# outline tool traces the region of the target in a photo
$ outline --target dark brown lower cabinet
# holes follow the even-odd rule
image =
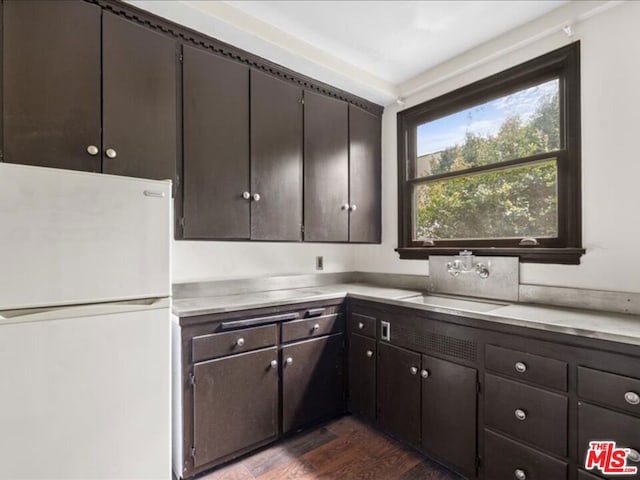
[[[617,448],[628,448],[636,452],[640,452],[640,418],[599,407],[579,401],[578,406],[579,465],[584,465],[590,441],[614,441]],[[598,474],[605,478],[640,478],[640,474],[626,475],[619,474],[608,476],[597,471]],[[635,463],[627,459],[627,465],[640,467],[640,463]]]
[[[491,431],[485,429],[485,473],[484,478],[488,480],[511,480],[515,479],[538,480],[566,480],[568,471],[568,463],[523,445]]]
[[[283,433],[290,432],[342,413],[345,409],[344,350],[344,334],[337,334],[284,346],[282,350],[283,371],[282,376],[283,391],[282,398],[282,411]]]
[[[350,411],[354,414],[369,421],[374,421],[376,417],[376,344],[375,339],[352,334],[349,340],[348,360],[349,390],[349,401]]]
[[[381,342],[378,346],[378,367],[377,390],[378,422],[382,429],[395,436],[417,447],[420,445],[420,392],[421,384],[419,375],[421,360],[420,354],[413,352]]]
[[[423,355],[421,372],[422,386],[422,450],[454,466],[461,472],[470,477],[474,476],[476,472],[477,428],[477,370],[451,362]]]
[[[194,364],[194,464],[196,468],[242,451],[276,437],[278,433],[278,384],[277,347],[270,348]]]

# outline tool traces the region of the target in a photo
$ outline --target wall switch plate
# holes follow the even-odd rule
[[[322,271],[324,267],[323,256],[316,256],[316,270],[318,271]]]

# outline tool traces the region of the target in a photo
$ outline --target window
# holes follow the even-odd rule
[[[400,258],[425,258],[434,254],[454,254],[463,249],[486,255],[518,255],[522,261],[577,264],[584,251],[581,247],[579,42],[570,45],[437,98],[398,113],[399,247]]]

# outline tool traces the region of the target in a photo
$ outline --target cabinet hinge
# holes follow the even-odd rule
[[[184,217],[181,217],[179,222],[182,229],[183,231],[185,227],[185,221]]]
[[[0,150],[0,159],[1,161],[4,157],[3,151]]]
[[[193,447],[191,449],[191,456],[194,460],[196,456],[196,449],[197,448]]]
[[[190,373],[189,376],[189,384],[193,386],[196,384],[195,375],[192,373]]]
[[[300,224],[300,230],[303,234],[305,231],[305,229],[304,224]]]
[[[303,95],[300,99],[300,103],[304,105],[305,101],[304,97]]]
[[[179,53],[178,56],[178,60],[182,63],[184,58],[182,53]]]
[[[481,393],[481,384],[482,383],[478,382],[476,384],[476,390],[478,394]]]

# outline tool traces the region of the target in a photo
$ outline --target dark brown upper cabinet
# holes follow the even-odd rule
[[[184,201],[183,205],[184,225],[184,239],[249,239],[251,199],[250,188],[249,69],[244,65],[192,47],[183,46],[183,75]]]
[[[304,118],[304,206],[305,228],[304,237],[305,241],[328,242],[347,242],[349,238],[349,153],[348,130],[348,103],[308,91],[305,91]]]
[[[381,242],[381,147],[380,143],[381,129],[380,118],[351,104],[349,110],[349,203],[350,219],[349,238],[350,242],[371,243]]]
[[[3,114],[4,162],[97,172],[101,172],[101,133],[100,36],[101,9],[96,5],[74,1],[33,1],[7,0],[2,3],[3,36]]]
[[[157,179],[174,179],[178,149],[177,128],[177,78],[175,40],[110,13],[101,11],[100,7],[86,2],[68,1],[11,1],[3,2],[3,120],[4,160],[9,162]]]
[[[177,56],[175,40],[108,12],[104,12],[102,28],[103,41],[102,52],[103,92],[103,172],[112,174],[157,179],[174,179],[178,151],[177,130]]]
[[[255,240],[277,240],[300,241],[302,237],[302,204],[303,118],[302,89],[291,83],[287,83],[267,74],[251,70],[251,189],[252,200],[251,219],[251,238]]]

